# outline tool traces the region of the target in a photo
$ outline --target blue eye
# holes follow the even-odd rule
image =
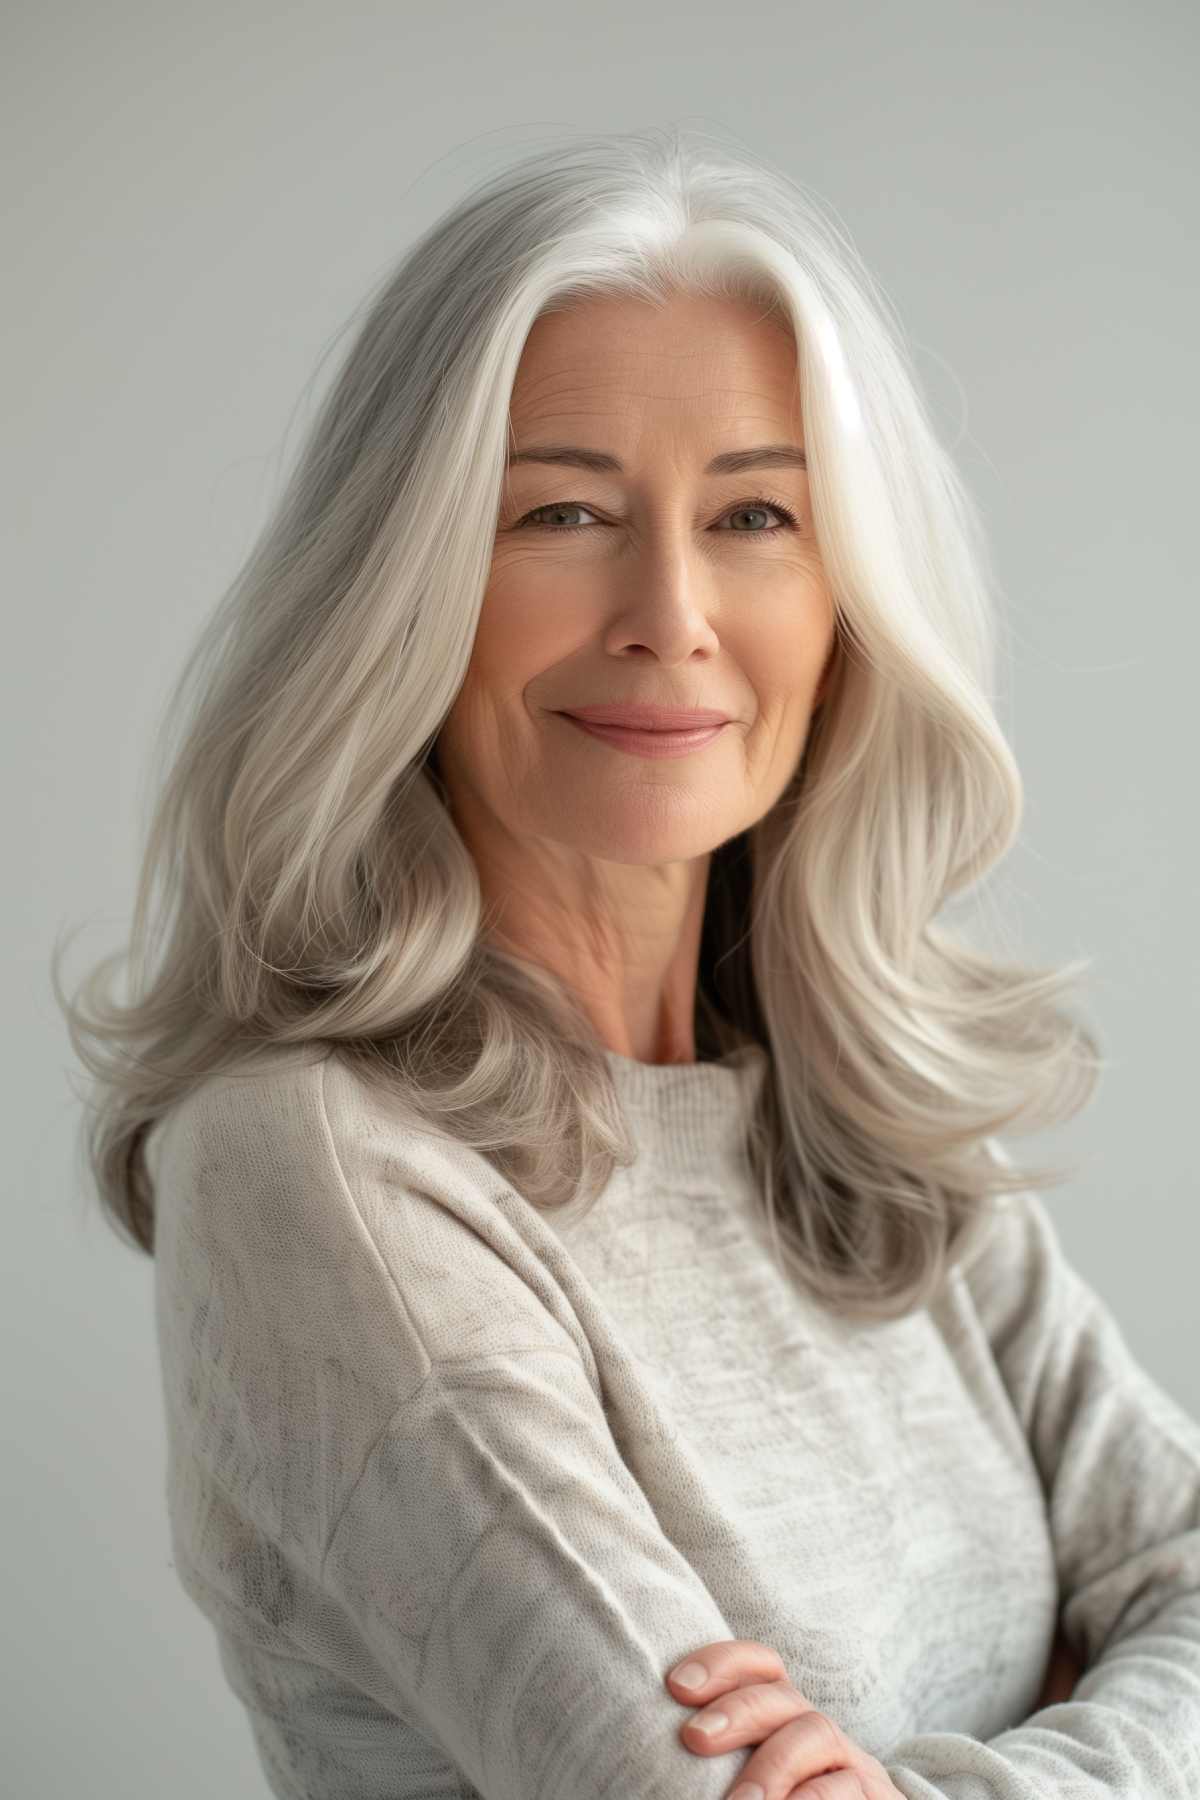
[[[761,531],[732,533],[732,535],[767,536],[796,527],[796,518],[789,510],[778,502],[759,497],[738,504],[721,517],[726,517],[739,512],[762,510],[774,512],[785,520],[787,524],[768,527]],[[592,511],[581,502],[565,501],[544,504],[523,516],[518,522],[518,527],[524,527],[541,513],[575,509],[587,512]],[[536,524],[531,528],[547,530],[557,534],[589,530],[594,527],[584,525],[562,526],[550,526]]]

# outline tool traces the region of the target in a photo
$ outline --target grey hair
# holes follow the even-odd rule
[[[674,127],[575,138],[530,154],[476,186],[417,239],[361,308],[362,320],[268,524],[183,665],[156,737],[157,788],[127,947],[96,964],[70,1000],[52,975],[77,1054],[92,1074],[84,1153],[109,1221],[153,1256],[155,1199],[144,1146],[155,1121],[208,1074],[257,1065],[280,1045],[312,1044],[402,1101],[412,1126],[475,1148],[537,1208],[590,1210],[612,1171],[636,1156],[599,1037],[565,983],[491,941],[476,866],[450,816],[435,740],[465,676],[489,571],[509,441],[511,392],[525,339],[540,314],[604,295],[747,297],[780,312],[795,335],[816,537],[835,606],[837,666],[789,786],[763,819],[713,852],[697,985],[698,1046],[709,1055],[757,1042],[770,1065],[746,1144],[777,1253],[800,1286],[842,1315],[879,1323],[921,1308],[976,1242],[994,1197],[1064,1178],[1061,1169],[1018,1170],[989,1133],[1057,1124],[1089,1101],[1101,1064],[1095,1037],[1056,1000],[1091,959],[1053,971],[1001,961],[937,919],[1006,853],[1021,822],[1022,780],[991,706],[997,613],[977,511],[929,421],[897,327],[856,254],[804,190],[750,152]],[[133,999],[122,1005],[106,992],[113,965],[129,958]]]

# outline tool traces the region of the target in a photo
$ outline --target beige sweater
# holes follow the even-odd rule
[[[1200,1795],[1200,1427],[1137,1365],[1106,1305],[1068,1263],[1041,1200],[1022,1194],[998,1215],[983,1251],[926,1311],[880,1327],[849,1325],[800,1295],[776,1264],[744,1150],[744,1126],[767,1062],[755,1046],[708,1065],[648,1066],[608,1053],[640,1154],[574,1227],[534,1209],[479,1155],[409,1123],[337,1062],[286,1049],[255,1075],[211,1078],[170,1114],[151,1139],[158,1176],[157,1312],[168,1448],[166,1492],[178,1579],[215,1628],[222,1669],[248,1716],[270,1791],[289,1800],[722,1800],[753,1750],[698,1757],[677,1740],[687,1709],[663,1686],[666,1672],[702,1644],[739,1636],[772,1645],[806,1697],[884,1764],[909,1800],[1197,1800]],[[1060,1607],[1063,1632],[1087,1668],[1072,1700],[1034,1714]]]

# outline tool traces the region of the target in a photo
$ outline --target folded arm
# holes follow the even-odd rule
[[[1059,1629],[1084,1669],[1070,1699],[1048,1706],[984,1743],[957,1733],[921,1733],[896,1745],[884,1767],[906,1800],[1196,1800],[1200,1793],[1200,1426],[1138,1365],[1109,1309],[1067,1260],[1042,1201],[1029,1193],[1018,1195],[986,1252],[964,1274],[1042,1478],[1062,1600]]]

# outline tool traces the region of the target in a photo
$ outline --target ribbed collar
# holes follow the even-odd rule
[[[642,1151],[663,1156],[676,1167],[696,1167],[709,1158],[738,1153],[745,1141],[746,1129],[765,1077],[769,1058],[760,1044],[744,1044],[715,1061],[657,1065],[640,1062],[606,1049],[604,1053],[632,1131]]]

